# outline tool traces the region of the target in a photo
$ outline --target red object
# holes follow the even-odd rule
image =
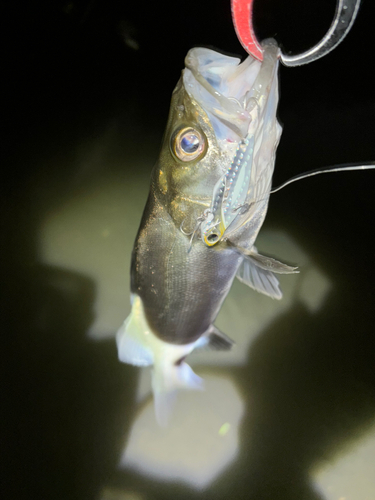
[[[244,49],[252,56],[261,61],[263,60],[263,52],[261,47],[255,36],[252,20],[252,12],[253,0],[231,0],[232,19],[237,36]]]

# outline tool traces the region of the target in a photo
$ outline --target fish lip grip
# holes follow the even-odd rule
[[[255,58],[261,61],[263,60],[263,51],[256,37],[253,26],[252,14],[253,12],[253,0],[231,0],[231,8],[233,24],[238,38],[241,44],[246,51]]]
[[[305,52],[291,56],[280,52],[280,61],[286,66],[297,66],[310,63],[326,55],[338,46],[349,32],[356,18],[360,6],[361,0],[337,0],[335,16],[329,29],[324,37],[314,46]],[[238,39],[246,51],[255,58],[261,61],[263,60],[263,51],[255,35],[252,18],[253,4],[254,0],[231,0],[231,7],[233,23]]]

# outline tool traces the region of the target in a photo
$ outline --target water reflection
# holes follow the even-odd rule
[[[315,478],[317,484],[323,493],[326,500],[333,500],[342,499],[349,500],[353,499],[358,500],[373,500],[375,493],[374,460],[375,454],[375,431],[360,442],[354,445],[353,448],[346,453],[335,462],[331,464],[327,464],[316,473]]]
[[[205,393],[181,392],[174,414],[172,426],[166,431],[159,429],[154,419],[149,370],[118,366],[119,371],[125,369],[132,373],[136,395],[127,404],[134,416],[127,442],[121,453],[117,483],[132,481],[140,495],[161,488],[165,496],[169,484],[184,483],[196,491],[229,492],[226,482],[238,481],[250,485],[253,499],[262,498],[265,489],[276,498],[334,499],[337,492],[359,489],[361,473],[366,473],[355,453],[337,461],[337,467],[328,466],[341,452],[342,444],[363,432],[375,410],[366,391],[371,378],[368,372],[370,350],[361,351],[361,341],[368,346],[366,323],[369,311],[364,300],[362,306],[353,305],[350,287],[345,287],[336,274],[333,279],[294,237],[282,230],[270,227],[262,230],[257,244],[260,251],[300,267],[301,274],[280,277],[284,297],[282,301],[274,301],[253,291],[236,281],[218,317],[217,326],[236,340],[236,347],[230,352],[196,351],[188,358],[196,372],[206,380]],[[94,281],[96,286],[95,316],[88,335],[97,340],[111,338],[129,311],[129,288],[128,260],[149,186],[139,177],[130,178],[116,174],[94,179],[85,186],[84,193],[77,192],[44,218],[40,235],[41,254],[45,263],[84,274]],[[354,471],[346,487],[342,482],[343,470]],[[366,456],[373,456],[370,435]],[[369,491],[371,484],[368,479],[361,491]],[[214,372],[205,373],[208,365],[217,367]]]
[[[97,283],[97,300],[95,305],[96,317],[89,330],[90,338],[97,339],[111,337],[130,310],[129,295],[129,263],[126,257],[130,255],[133,243],[143,208],[142,188],[146,192],[147,186],[138,187],[137,182],[131,184],[133,189],[128,188],[129,183],[127,177],[112,176],[108,175],[106,179],[96,179],[81,191],[79,190],[69,199],[52,213],[48,214],[43,222],[40,234],[40,249],[42,261],[59,265],[64,268],[84,272]]]
[[[152,398],[147,401],[134,422],[125,450],[120,462],[120,467],[134,469],[138,472],[165,481],[179,480],[199,489],[206,488],[237,456],[239,449],[239,426],[244,410],[244,404],[233,381],[229,377],[201,373],[205,382],[205,392],[181,391],[175,406],[171,422],[166,430],[156,424]]]

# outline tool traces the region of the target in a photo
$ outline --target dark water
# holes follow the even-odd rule
[[[118,363],[113,333],[128,311],[127,270],[130,250],[148,188],[149,173],[158,152],[173,88],[179,76],[187,50],[195,45],[207,45],[242,54],[231,25],[229,2],[154,3],[146,6],[110,1],[55,2],[34,2],[27,8],[15,5],[5,17],[7,42],[3,73],[6,84],[3,140],[2,245],[5,356],[3,364],[4,426],[2,498],[100,499],[207,498],[296,499],[340,498],[336,491],[314,486],[314,470],[347,458],[346,469],[338,469],[333,480],[343,485],[342,498],[361,500],[375,498],[369,471],[375,464],[375,445],[361,458],[350,458],[358,443],[374,442],[375,391],[373,306],[374,302],[373,272],[374,172],[336,174],[305,180],[273,196],[264,230],[285,232],[307,256],[313,270],[317,269],[333,284],[318,309],[311,311],[296,293],[288,308],[269,321],[253,339],[243,364],[216,370],[201,366],[207,375],[228,372],[241,395],[245,409],[239,428],[237,455],[202,492],[178,481],[162,482],[118,465],[139,407],[135,404],[138,370]],[[294,69],[282,68],[279,114],[284,127],[276,165],[275,185],[300,172],[337,163],[374,160],[375,115],[372,29],[374,9],[366,0],[348,39],[333,54],[311,65]],[[256,7],[260,38],[276,35],[288,50],[305,48],[324,32],[335,8],[322,1],[313,6],[257,0]],[[108,225],[114,236],[101,252],[97,230],[106,235]],[[112,284],[122,299],[111,301]],[[129,224],[129,230],[119,235],[122,224]],[[236,302],[238,287],[228,305]],[[349,496],[348,483],[357,496]],[[172,10],[174,22],[167,20]],[[236,339],[235,331],[225,331]]]

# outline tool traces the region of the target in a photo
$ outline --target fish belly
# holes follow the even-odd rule
[[[132,292],[141,298],[148,323],[154,334],[163,341],[174,344],[188,344],[193,342],[206,332],[215,319],[226,296],[229,291],[243,256],[224,243],[211,248],[199,240],[195,240],[189,253],[190,239],[180,231],[162,205],[150,199],[146,207],[139,232],[134,247],[131,272],[132,278]]]

